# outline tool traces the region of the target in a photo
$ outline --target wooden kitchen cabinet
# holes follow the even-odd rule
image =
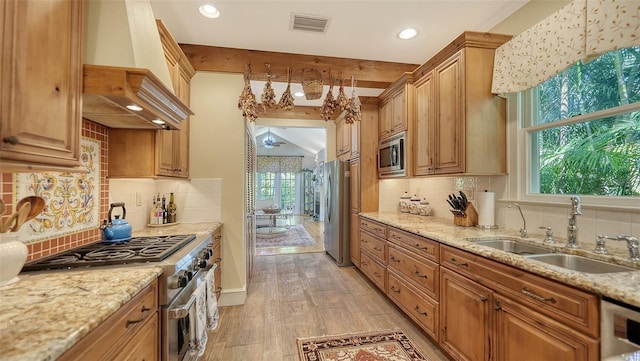
[[[109,177],[164,177],[189,178],[189,145],[190,119],[188,117],[180,123],[180,129],[150,130],[128,129],[109,129],[109,154],[117,156],[117,161],[109,163]],[[190,105],[190,82],[196,71],[161,21],[157,21],[158,28],[175,95],[186,105]]]
[[[60,361],[79,360],[158,360],[159,356],[158,291],[158,284],[157,279],[141,291],[109,318],[93,330],[59,358]]]
[[[351,157],[351,129],[352,125],[346,123],[344,115],[347,113],[343,112],[335,122],[336,126],[336,157],[341,160],[348,161]]]
[[[216,298],[219,299],[222,291],[221,283],[222,261],[221,248],[222,230],[222,226],[215,230],[212,236],[212,242],[214,262],[217,266],[216,270],[214,272],[215,290],[216,294]]]
[[[80,165],[80,139],[82,124],[82,65],[84,1],[51,0],[46,2],[29,0],[3,2],[0,8],[0,15],[3,31],[0,37],[3,55],[3,65],[0,71],[0,164],[3,172],[43,170],[64,171],[73,170]]]
[[[379,110],[378,141],[388,138],[393,135],[407,130],[413,118],[414,96],[413,77],[412,73],[406,73],[379,95]]]
[[[490,308],[492,291],[484,286],[469,280],[443,267],[441,271],[440,326],[440,345],[451,355],[460,360],[489,360],[490,354]]]
[[[506,172],[506,104],[504,99],[491,93],[491,88],[494,54],[496,48],[510,39],[511,36],[485,33],[465,32],[437,54],[414,71],[416,93],[415,102],[415,120],[410,127],[413,151],[412,174],[418,176],[437,174],[502,174]]]
[[[458,249],[441,245],[440,344],[448,352],[458,359],[479,360],[494,359],[499,360],[528,359],[586,360],[593,361],[598,360],[599,319],[598,298],[594,295]],[[475,332],[469,333],[469,328]]]

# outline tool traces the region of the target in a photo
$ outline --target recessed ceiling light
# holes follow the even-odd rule
[[[165,121],[164,121],[160,119],[156,119],[152,120],[153,123],[161,125],[165,124]]]
[[[199,12],[204,16],[208,18],[212,18],[214,19],[219,17],[220,13],[218,9],[214,6],[210,4],[204,4],[199,7]]]
[[[418,32],[415,28],[408,28],[404,29],[398,33],[398,37],[401,39],[406,40],[410,39],[416,36]]]
[[[143,108],[135,104],[132,104],[125,106],[130,110],[138,112],[143,110]]]
[[[305,93],[300,91],[297,92],[296,93],[295,91],[294,96],[298,97],[302,97],[305,96]]]

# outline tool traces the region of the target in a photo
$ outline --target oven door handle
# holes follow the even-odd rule
[[[189,300],[185,305],[174,308],[168,310],[169,319],[181,319],[187,316],[188,316],[190,308],[191,308],[193,304],[196,300],[196,296],[192,295]]]

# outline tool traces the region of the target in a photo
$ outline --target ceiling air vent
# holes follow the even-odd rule
[[[330,18],[326,18],[314,15],[300,14],[292,14],[291,29],[296,30],[321,33],[326,32]]]

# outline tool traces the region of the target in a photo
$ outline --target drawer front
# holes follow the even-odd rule
[[[366,232],[361,232],[361,250],[364,250],[371,255],[377,258],[380,263],[385,263],[386,257],[386,250],[387,248],[386,241],[373,236]]]
[[[374,260],[374,258],[365,252],[361,252],[361,269],[364,274],[377,286],[384,292],[386,292],[385,282],[386,276],[386,269],[383,265],[378,262]]]
[[[388,295],[404,312],[422,327],[425,332],[431,336],[434,340],[438,340],[437,334],[439,319],[439,307],[438,303],[408,283],[403,281],[401,277],[397,275],[392,271],[388,271],[388,286],[389,290]]]
[[[386,239],[387,231],[387,226],[383,224],[361,217],[360,226],[363,230],[364,229],[373,234],[384,239]]]
[[[118,336],[134,332],[143,322],[146,318],[153,315],[157,310],[158,291],[157,282],[150,287],[146,289],[140,294],[136,296],[137,300],[132,305],[127,305],[129,311],[119,321],[114,332],[118,332]]]
[[[412,256],[409,252],[403,251],[398,246],[391,244],[388,248],[389,259],[387,263],[389,267],[393,269],[419,286],[421,290],[432,297],[437,300],[439,291],[439,268],[438,264],[418,256]]]
[[[389,233],[388,240],[392,241],[397,244],[403,246],[412,251],[433,261],[438,262],[439,256],[439,243],[429,239],[403,231],[390,227],[389,226]]]
[[[593,337],[599,337],[599,301],[597,296],[507,265],[503,264],[450,247],[441,246],[441,264],[507,295],[539,312],[568,326],[573,327]]]

